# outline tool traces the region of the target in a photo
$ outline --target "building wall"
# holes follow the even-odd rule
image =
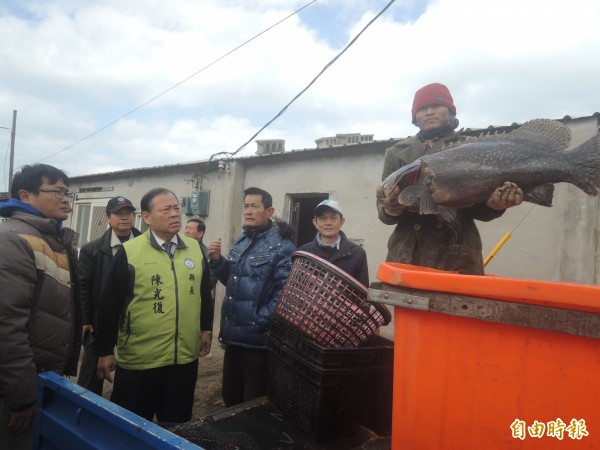
[[[527,203],[510,209],[500,218],[491,222],[478,222],[483,244],[483,257],[487,256],[508,230],[513,235],[486,267],[486,272],[506,277],[592,284],[600,284],[600,225],[600,197],[590,197],[571,184],[560,184],[556,186],[553,208],[547,208]],[[289,194],[328,192],[330,197],[339,201],[346,219],[343,229],[350,238],[362,239],[367,252],[371,282],[376,280],[377,269],[387,255],[387,240],[394,228],[380,222],[377,217],[375,191],[380,179],[384,154],[378,153],[347,156],[341,154],[327,158],[307,159],[290,163],[280,159],[253,164],[246,169],[246,186],[257,185],[273,194],[276,214],[285,219],[289,217]],[[571,147],[578,145],[596,133],[597,122],[595,118],[569,121],[573,134]],[[382,329],[382,336],[392,337],[393,326]]]
[[[371,281],[375,281],[379,264],[385,260],[387,239],[394,228],[378,221],[375,203],[375,190],[380,181],[383,159],[383,150],[358,153],[349,148],[347,152],[305,151],[300,155],[288,154],[239,159],[229,163],[224,172],[209,172],[204,178],[202,188],[211,191],[209,216],[204,218],[207,225],[206,244],[217,237],[222,239],[223,252],[227,253],[235,236],[241,231],[243,191],[245,187],[256,186],[265,189],[273,195],[275,214],[285,220],[290,219],[290,195],[308,193],[329,193],[330,197],[339,201],[346,218],[344,229],[349,238],[360,239],[367,253]],[[593,284],[600,284],[600,198],[589,197],[572,185],[556,185],[554,207],[546,208],[526,203],[508,210],[501,218],[491,222],[478,224],[482,236],[484,258],[508,230],[512,235],[485,269],[489,273],[507,277]],[[151,188],[161,186],[171,189],[180,197],[189,196],[193,189],[190,179],[198,168],[193,165],[179,165],[149,174],[143,169],[123,177],[120,173],[74,178],[70,188],[76,193],[80,187],[104,185],[113,187],[113,191],[86,195],[105,203],[111,197],[118,194],[129,197],[137,206],[142,195]],[[567,121],[573,132],[573,147],[596,133],[598,125],[596,116]],[[224,289],[220,285],[217,294],[217,315]],[[383,330],[383,335],[391,337],[391,326]],[[80,195],[77,202],[81,202],[84,196]]]
[[[307,158],[302,161],[297,161],[292,164],[281,162],[270,162],[266,160],[261,164],[253,164],[246,169],[246,186],[257,185],[273,194],[275,214],[285,220],[289,220],[290,209],[289,198],[290,194],[318,193],[322,192],[329,193],[330,198],[337,200],[343,210],[346,221],[343,228],[348,238],[362,240],[367,253],[369,265],[370,279],[374,280],[379,263],[385,260],[387,235],[393,230],[379,221],[377,217],[375,191],[380,179],[383,154],[379,153],[375,155],[354,155],[350,158],[343,155],[316,159]]]

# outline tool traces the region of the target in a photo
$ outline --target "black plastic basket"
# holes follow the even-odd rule
[[[373,368],[367,367],[325,369],[310,361],[307,356],[289,350],[277,340],[269,336],[269,372],[268,397],[281,411],[285,418],[302,430],[311,440],[319,442],[352,434],[352,426],[355,422],[383,435],[389,434],[391,430],[393,369],[393,352],[387,344],[385,352],[389,353],[388,364]],[[348,351],[355,351],[360,349],[348,349]]]
[[[377,331],[380,326],[387,325],[391,320],[391,315],[386,306],[367,301],[367,288],[348,274],[327,261],[307,252],[297,251],[292,257],[292,267],[275,309],[274,315],[324,347],[358,347]]]
[[[387,339],[377,335],[372,336],[359,347],[346,347],[330,348],[322,346],[311,339],[304,336],[295,329],[277,320],[272,320],[269,332],[269,338],[277,342],[278,346],[303,358],[323,369],[363,369],[367,368],[372,369],[381,368],[388,369],[393,366],[393,341]]]

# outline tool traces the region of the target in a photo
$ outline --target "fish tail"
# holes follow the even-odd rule
[[[600,188],[600,133],[596,135],[572,150],[565,153],[569,157],[570,165],[573,166],[571,183],[578,187],[590,196],[597,196]]]

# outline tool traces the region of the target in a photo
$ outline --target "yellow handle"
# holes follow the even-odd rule
[[[485,259],[483,264],[484,266],[485,267],[497,253],[500,249],[506,242],[511,236],[511,232],[506,232],[506,233]]]

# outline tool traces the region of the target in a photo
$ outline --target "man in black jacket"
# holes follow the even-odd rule
[[[298,250],[311,253],[328,261],[350,275],[366,287],[369,286],[367,259],[365,249],[349,241],[341,229],[345,221],[339,203],[333,200],[325,199],[315,209],[313,223],[318,232],[313,241],[303,245]]]
[[[96,323],[97,309],[104,283],[108,274],[112,258],[123,242],[140,235],[139,231],[134,227],[135,209],[130,200],[119,196],[109,200],[106,210],[109,228],[101,237],[86,244],[80,249],[79,262],[83,327],[82,331],[84,350],[77,384],[97,394],[102,396],[103,382],[96,375],[98,356],[92,344],[94,327]]]

